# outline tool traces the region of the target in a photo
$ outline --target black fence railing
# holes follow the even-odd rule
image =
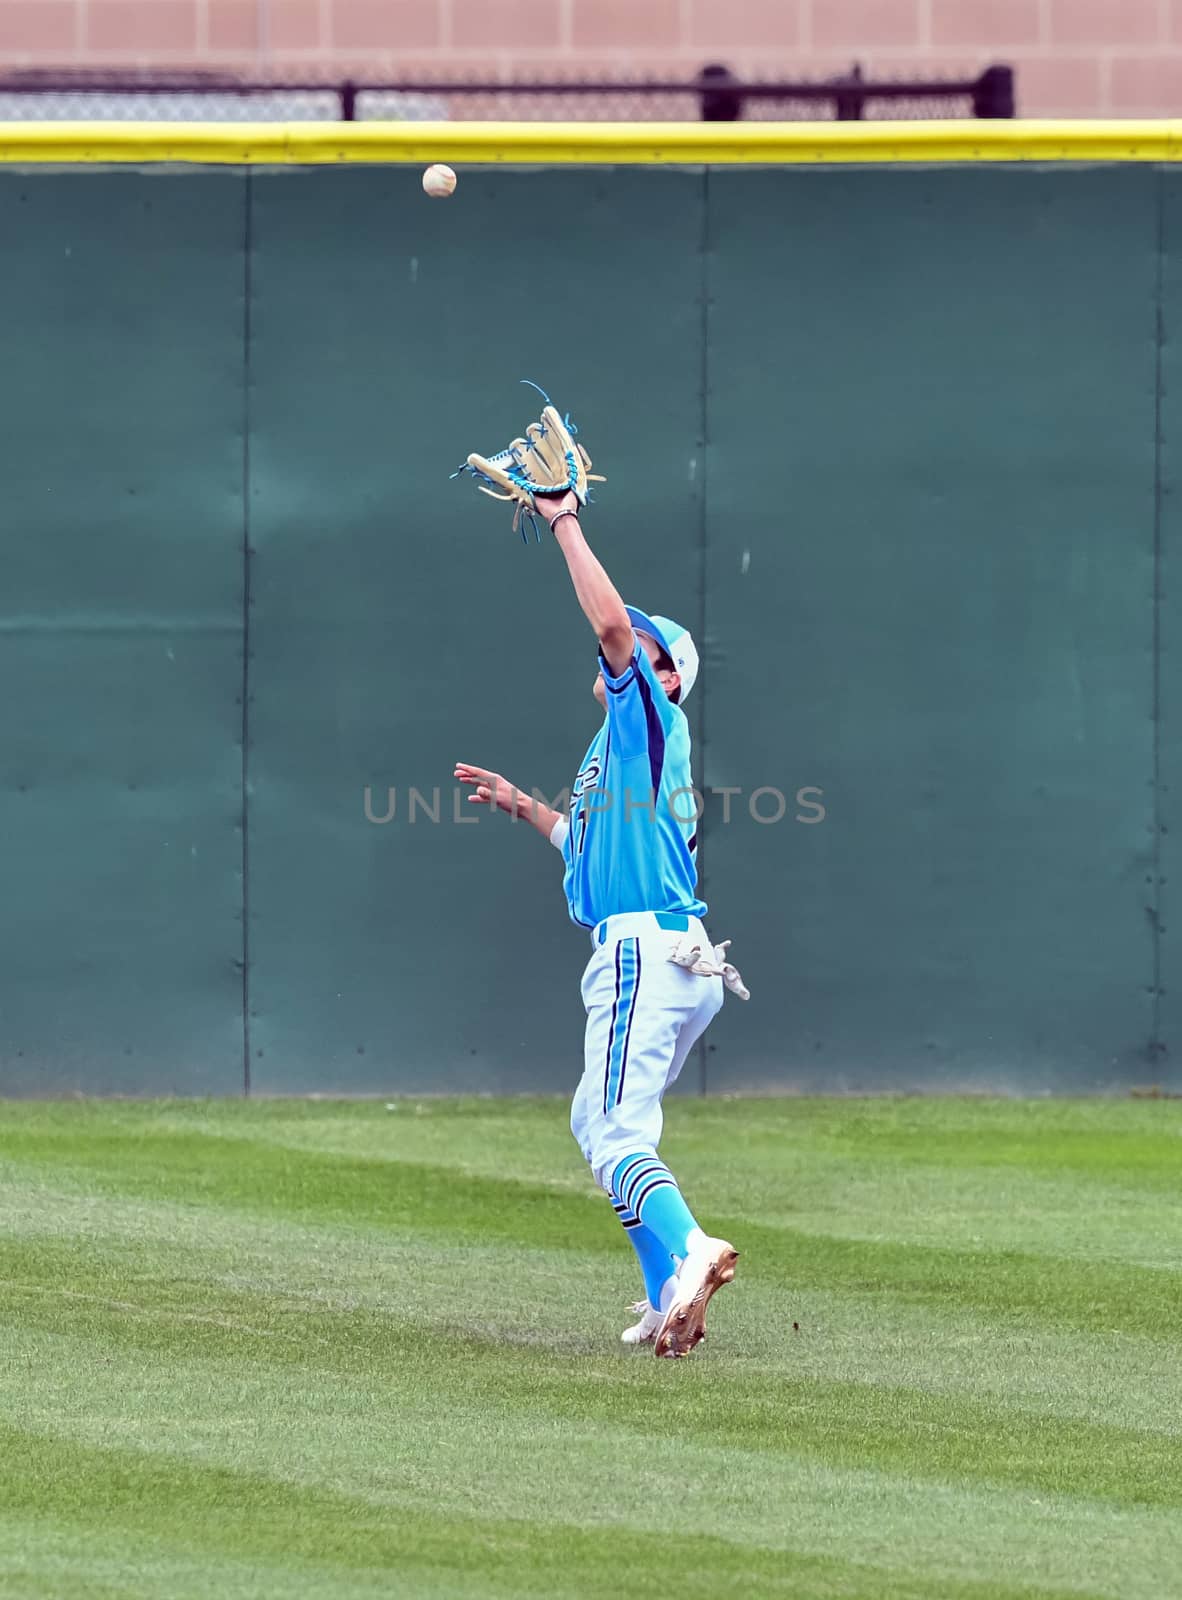
[[[837,120],[952,117],[1007,118],[1015,116],[1014,70],[1006,65],[991,66],[973,78],[950,80],[866,80],[857,66],[839,77],[815,81],[737,79],[724,65],[708,65],[691,81],[631,80],[581,81],[553,78],[507,82],[422,78],[382,81],[294,78],[246,80],[232,75],[200,72],[178,74],[30,69],[0,75],[0,120],[416,120],[707,120]]]

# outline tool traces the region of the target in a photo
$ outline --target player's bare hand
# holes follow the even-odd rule
[[[579,502],[572,490],[558,496],[535,495],[535,502],[539,513],[550,524],[561,511],[569,511],[578,516]]]
[[[517,808],[518,790],[502,776],[495,772],[464,763],[457,763],[454,774],[456,781],[472,787],[473,791],[468,797],[470,803],[494,806],[510,814],[515,814]]]

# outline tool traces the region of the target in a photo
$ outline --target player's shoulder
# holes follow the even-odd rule
[[[668,710],[664,731],[666,746],[678,749],[684,748],[688,751],[692,741],[692,734],[689,721],[681,706],[665,697]]]

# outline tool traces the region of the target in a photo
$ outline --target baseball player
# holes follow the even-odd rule
[[[740,976],[710,942],[700,919],[708,909],[696,893],[696,807],[691,774],[690,731],[681,705],[697,677],[698,655],[689,633],[673,621],[626,606],[583,535],[578,488],[546,495],[533,484],[528,509],[546,520],[563,555],[579,603],[599,642],[599,667],[592,689],[606,715],[578,770],[567,817],[545,806],[494,772],[460,762],[455,778],[474,789],[469,800],[524,818],[563,853],[569,915],[589,932],[593,952],[581,983],[586,1022],[584,1073],[574,1096],[570,1127],[598,1183],[607,1193],[640,1261],[647,1297],[634,1308],[641,1318],[621,1336],[627,1344],[652,1344],[656,1356],[685,1357],[704,1336],[706,1306],[716,1290],[733,1279],[738,1253],[729,1241],[706,1234],[695,1220],[671,1171],[657,1154],[663,1123],[662,1098],[723,1001],[724,984],[747,999]],[[482,457],[472,457],[483,477],[508,487]],[[542,426],[552,428],[561,420],[547,407]]]

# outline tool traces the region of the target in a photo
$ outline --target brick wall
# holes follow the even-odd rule
[[[754,74],[828,74],[859,60],[868,73],[963,72],[1002,59],[1017,66],[1021,112],[1030,115],[1182,115],[1182,0],[0,0],[0,65],[142,64],[383,71],[462,70],[512,75],[515,67],[589,72],[693,70],[711,58]]]

